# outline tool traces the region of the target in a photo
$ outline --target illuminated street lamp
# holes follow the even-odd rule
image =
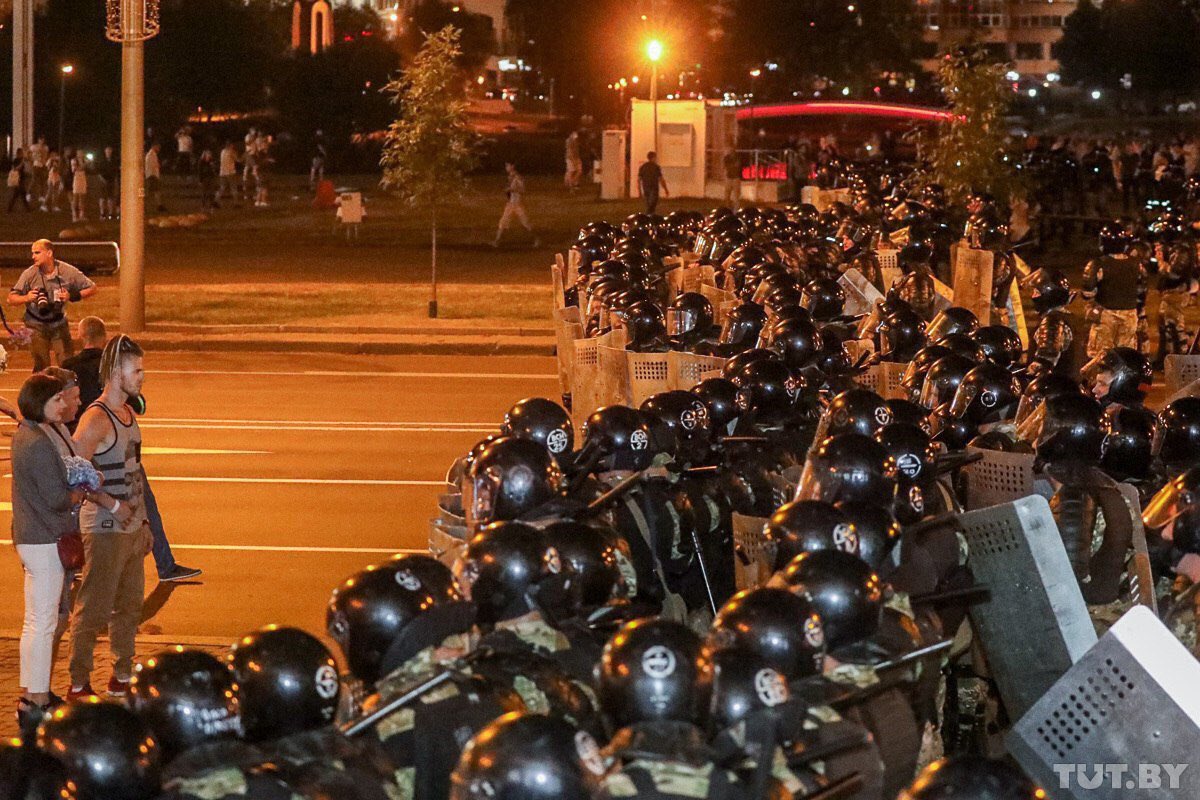
[[[65,109],[65,90],[67,77],[73,73],[74,69],[73,64],[63,64],[60,68],[61,79],[60,86],[60,102],[59,115],[58,138],[58,152],[63,153]]]
[[[661,41],[653,39],[647,43],[646,54],[652,65],[651,90],[651,95],[653,110],[654,149],[656,153],[659,147],[658,101],[658,65],[664,53],[664,47]]]

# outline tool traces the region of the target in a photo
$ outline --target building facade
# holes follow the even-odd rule
[[[376,11],[384,22],[390,25],[391,34],[395,35],[404,23],[405,18],[410,15],[420,0],[338,0],[351,5],[370,8]],[[505,0],[457,0],[456,4],[465,11],[490,17],[499,43],[503,46],[506,41],[507,29],[505,22]]]
[[[1059,63],[1055,54],[1055,45],[1062,37],[1064,21],[1076,8],[1077,0],[915,0],[921,17],[927,57],[921,66],[930,71],[936,69],[936,54],[971,36],[982,42],[998,56],[1013,63],[1013,69],[1022,75],[1041,77],[1059,72]]]

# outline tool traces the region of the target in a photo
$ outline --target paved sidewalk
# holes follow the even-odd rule
[[[17,735],[16,707],[19,696],[19,632],[2,632],[0,636],[0,737],[7,738]],[[177,644],[202,649],[220,657],[224,655],[232,643],[204,640],[184,642],[172,641],[160,636],[139,636],[137,642],[137,658],[142,660]],[[92,684],[95,689],[102,692],[110,677],[112,661],[107,639],[102,637],[97,646],[95,660],[96,667],[92,679]],[[69,637],[65,636],[55,663],[51,686],[55,693],[64,696],[68,688],[67,662],[69,653]]]

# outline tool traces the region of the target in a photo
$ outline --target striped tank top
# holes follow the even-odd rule
[[[114,412],[97,399],[89,408],[100,408],[108,417],[115,434],[114,442],[105,450],[95,453],[91,460],[103,479],[102,491],[130,506],[135,512],[131,520],[123,527],[108,510],[93,503],[86,503],[80,513],[80,530],[92,533],[129,532],[138,530],[146,520],[144,506],[141,464],[141,435],[139,426],[131,408],[125,406],[130,421],[127,425]]]

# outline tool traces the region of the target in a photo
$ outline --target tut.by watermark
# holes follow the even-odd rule
[[[1066,789],[1074,787],[1087,790],[1093,790],[1108,786],[1114,789],[1139,790],[1167,788],[1174,790],[1180,788],[1180,779],[1189,764],[1094,764],[1056,764],[1051,767],[1059,779],[1059,788]]]

